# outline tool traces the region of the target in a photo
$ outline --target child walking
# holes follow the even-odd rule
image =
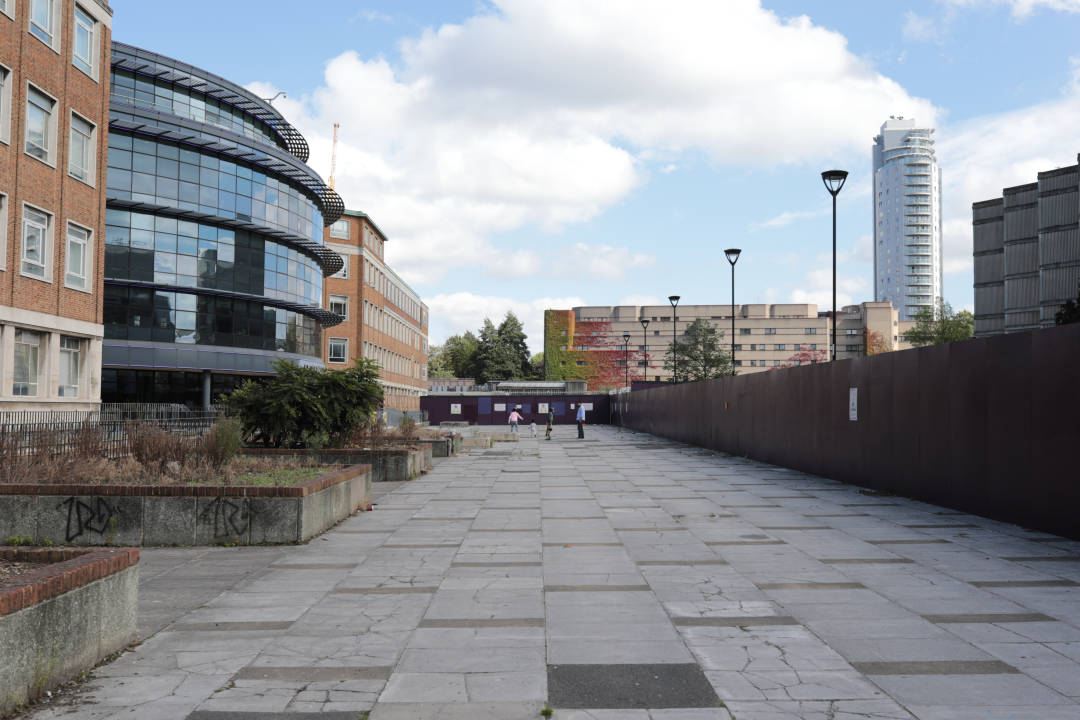
[[[537,428],[536,424],[535,419],[532,419],[530,423],[530,431],[532,439],[537,437]]]

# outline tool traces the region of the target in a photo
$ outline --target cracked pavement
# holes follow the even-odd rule
[[[84,686],[26,714],[35,720],[169,719],[362,717],[381,720],[536,718],[548,701],[560,720],[912,720],[1080,720],[1080,543],[902,498],[885,497],[830,480],[614,428],[590,427],[580,442],[573,427],[557,427],[553,442],[529,438],[443,460],[431,472],[411,482],[380,485],[377,509],[354,516],[303,546],[238,548],[145,548],[141,560],[139,631],[142,644],[94,671]]]

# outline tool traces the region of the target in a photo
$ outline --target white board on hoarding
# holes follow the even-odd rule
[[[450,415],[460,415],[462,411],[461,412],[462,405],[459,403],[451,403],[450,406]]]

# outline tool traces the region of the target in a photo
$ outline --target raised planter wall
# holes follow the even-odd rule
[[[138,549],[52,549],[0,548],[0,558],[14,561],[50,563],[44,567],[16,577],[17,583],[0,590],[0,716],[10,712],[20,705],[38,697],[74,676],[95,666],[100,660],[122,649],[135,638],[138,594]]]
[[[245,448],[239,452],[246,455],[285,457],[308,457],[319,463],[328,464],[349,464],[362,463],[370,466],[372,482],[401,481],[411,480],[431,468],[432,452],[430,443],[424,442],[415,444],[415,449],[405,448],[380,448],[376,450],[360,448],[335,448],[316,450],[264,448]]]
[[[133,546],[241,544],[277,544],[303,542],[370,504],[371,467],[364,465],[356,465],[330,472],[298,486],[114,486],[21,484],[0,485],[0,538],[29,537],[37,544]]]

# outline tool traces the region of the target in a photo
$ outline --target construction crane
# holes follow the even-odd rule
[[[328,184],[331,189],[334,189],[335,185],[334,175],[336,166],[336,150],[338,138],[339,123],[333,123],[332,128],[332,146],[330,171]]]

